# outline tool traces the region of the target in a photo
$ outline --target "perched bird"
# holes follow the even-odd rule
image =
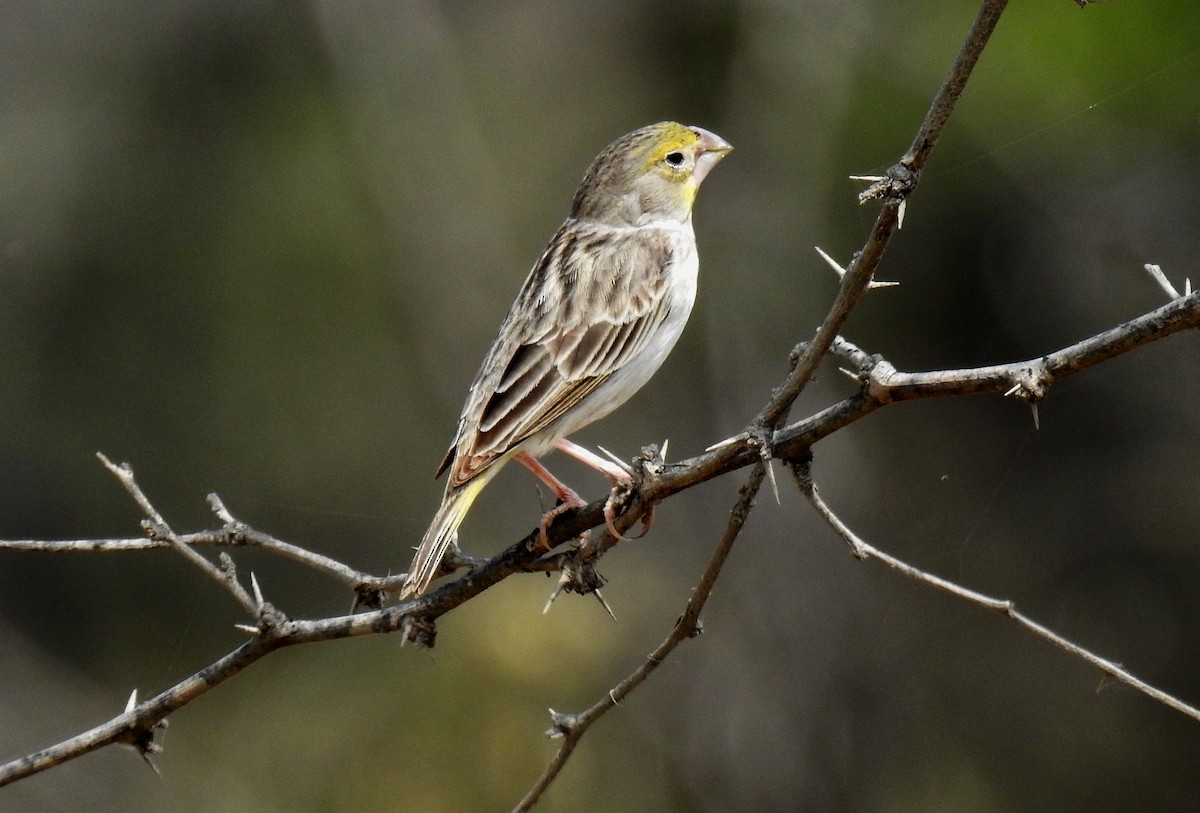
[[[550,487],[562,504],[543,518],[543,532],[556,513],[585,503],[536,460],[555,447],[605,473],[615,483],[630,479],[624,471],[565,437],[613,411],[647,382],[676,343],[692,309],[696,293],[698,260],[691,215],[699,184],[732,147],[717,135],[698,127],[663,121],[634,131],[614,141],[596,157],[580,183],[569,215],[529,274],[471,385],[452,443],[436,475],[450,471],[442,503],[421,542],[401,590],[402,598],[426,591],[469,508],[484,487],[509,460],[516,459]]]

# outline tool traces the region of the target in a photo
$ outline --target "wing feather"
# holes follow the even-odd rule
[[[674,257],[674,235],[661,228],[616,229],[568,220],[530,272],[472,386],[454,442],[442,468],[451,468],[451,483],[458,486],[470,480],[522,442],[547,429],[581,403],[644,348],[667,315],[666,284]]]

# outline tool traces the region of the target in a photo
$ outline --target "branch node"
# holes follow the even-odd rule
[[[166,717],[149,723],[133,720],[127,729],[116,737],[115,741],[136,751],[146,763],[160,777],[162,773],[150,757],[162,752],[161,735],[169,725]],[[124,713],[131,716],[136,711],[138,691],[134,688],[125,706]]]
[[[436,623],[432,618],[426,617],[406,616],[401,624],[402,644],[410,642],[420,647],[432,649],[435,645],[437,632]]]
[[[371,611],[381,609],[385,604],[389,594],[386,590],[371,584],[362,583],[354,587],[355,598],[351,610],[352,614],[361,610]]]
[[[559,739],[573,735],[579,723],[578,715],[564,714],[556,711],[552,708],[548,709],[550,714],[552,723],[551,727],[545,732],[545,736],[551,739]]]
[[[1036,410],[1036,403],[1044,399],[1053,381],[1052,377],[1045,370],[1044,365],[1040,370],[1032,367],[1025,367],[1019,370],[1013,377],[1013,385],[1004,393],[1004,397],[1015,397],[1025,401],[1034,407],[1034,416],[1035,426],[1038,422],[1038,416]]]
[[[801,341],[793,348],[788,357],[788,366],[789,372],[795,369],[803,355],[809,346],[809,342],[805,341]]]
[[[266,601],[262,601],[259,607],[258,616],[258,629],[260,637],[269,637],[278,630],[287,620],[286,615],[272,604]]]
[[[140,526],[148,539],[152,541],[170,541],[172,537],[172,531],[167,527],[150,519],[144,519],[140,521]]]
[[[559,580],[543,608],[543,614],[547,614],[553,603],[562,592],[584,595],[593,593],[615,621],[615,615],[599,591],[605,582],[592,563],[583,560],[576,551],[563,558]]]
[[[861,180],[871,180],[870,185],[858,195],[860,205],[875,200],[881,199],[903,201],[910,195],[915,188],[919,179],[919,173],[903,163],[897,163],[888,168],[884,176],[857,176]]]

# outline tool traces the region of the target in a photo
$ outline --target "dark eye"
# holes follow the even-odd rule
[[[678,151],[674,151],[667,154],[664,159],[668,164],[674,167],[680,167],[684,162],[684,154]]]

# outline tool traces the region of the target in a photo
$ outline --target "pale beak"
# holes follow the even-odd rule
[[[715,165],[733,149],[731,145],[719,136],[712,132],[696,126],[690,126],[689,129],[699,137],[696,146],[695,168],[693,174],[696,183],[700,184]]]

